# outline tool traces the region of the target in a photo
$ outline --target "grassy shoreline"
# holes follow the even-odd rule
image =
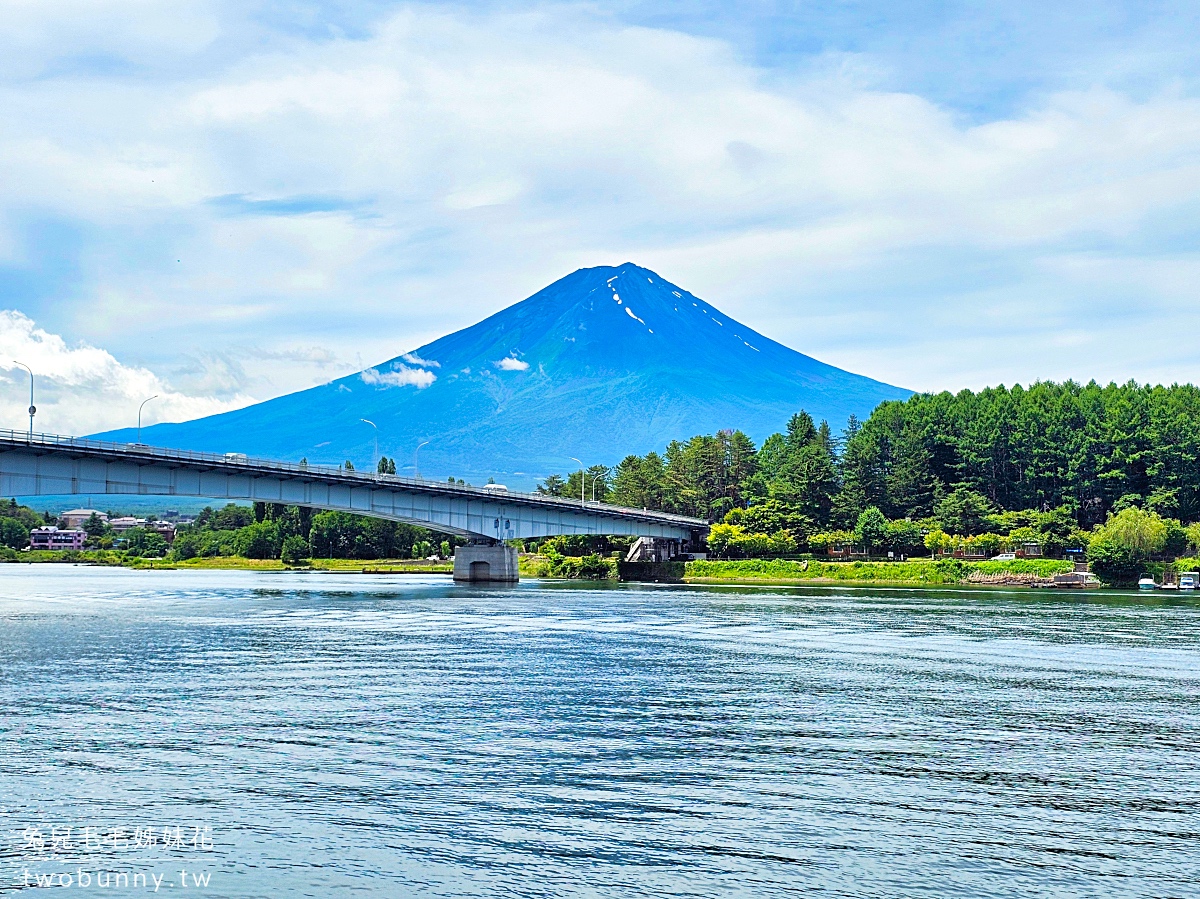
[[[261,571],[320,571],[377,574],[409,574],[452,573],[453,561],[433,562],[426,560],[396,559],[364,560],[360,559],[313,559],[299,565],[286,565],[279,559],[269,560],[249,559],[235,556],[201,557],[186,560],[152,559],[125,556],[121,553],[109,550],[87,550],[78,552],[31,551],[23,553],[7,564],[77,564],[107,567],[122,567],[134,570],[238,570]]]
[[[682,563],[663,563],[661,575],[645,579],[697,585],[788,586],[856,586],[976,588],[1044,585],[1055,575],[1072,571],[1071,562],[1042,559],[970,562],[951,559],[927,559],[898,562],[760,560],[707,560]],[[97,550],[74,553],[50,552],[25,552],[14,563],[55,564],[69,563],[128,568],[134,570],[234,570],[267,572],[314,571],[390,575],[417,574],[452,574],[453,560],[435,562],[407,559],[313,559],[301,565],[286,565],[279,560],[260,560],[225,556],[176,560],[127,557],[120,552]],[[551,573],[546,558],[522,555],[520,567],[521,577],[561,580],[582,579],[575,566]],[[615,561],[609,579],[616,579]]]
[[[279,560],[254,560],[237,557],[209,557],[182,561],[152,560],[147,564],[135,567],[162,570],[234,570],[275,571],[313,571],[376,574],[412,574],[451,573],[453,568],[452,562],[430,562],[426,560],[406,560],[318,559],[308,560],[306,564],[288,565]]]
[[[895,562],[839,562],[775,560],[699,561],[685,563],[682,579],[685,583],[721,583],[726,582],[792,584],[820,583],[907,586],[985,586],[992,578],[1031,583],[1047,581],[1057,574],[1064,574],[1074,570],[1071,562],[1045,559],[971,562],[948,559]]]
[[[843,587],[851,589],[869,588],[930,589],[961,590],[965,589],[982,590],[1011,590],[1024,585],[1012,585],[977,583],[958,581],[935,583],[925,581],[876,579],[859,581],[833,578],[812,578],[802,579],[736,578],[732,577],[720,578],[687,577],[680,584],[703,586],[782,587]]]

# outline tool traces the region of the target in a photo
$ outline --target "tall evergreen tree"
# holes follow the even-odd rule
[[[833,498],[838,486],[836,466],[827,424],[823,432],[819,431],[808,414],[802,411],[792,416],[789,422],[782,461],[769,487],[772,497],[794,506],[803,514],[823,526],[829,521]]]
[[[891,464],[885,478],[885,489],[888,511],[893,518],[922,517],[929,515],[932,511],[937,482],[932,472],[930,453],[912,428],[905,428],[893,445]]]
[[[652,452],[643,457],[633,455],[627,456],[617,467],[613,482],[611,502],[627,507],[660,510],[662,506],[664,489],[664,464],[661,456]]]

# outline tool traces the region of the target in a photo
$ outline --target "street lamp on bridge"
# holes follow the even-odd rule
[[[419,451],[421,447],[427,445],[432,441],[426,440],[419,443],[414,452],[414,471],[416,479],[421,480],[418,461],[419,461]]]
[[[599,473],[593,477],[591,484],[591,499],[594,504],[596,502],[595,493],[595,485],[598,480],[605,477],[608,473],[607,470]]]
[[[141,442],[140,436],[142,425],[142,411],[145,405],[152,400],[158,398],[158,395],[155,395],[142,401],[142,402],[139,406],[138,414],[137,433],[137,442],[140,446]]]
[[[575,457],[568,457],[580,465],[581,481],[581,506],[586,506],[586,476],[583,462]]]
[[[378,459],[379,455],[378,444],[378,426],[373,422],[364,418],[360,418],[360,421],[369,425],[374,429],[374,455],[373,462],[377,470],[378,468]]]
[[[34,430],[34,416],[36,412],[36,407],[34,404],[34,375],[31,368],[24,363],[14,360],[14,363],[25,368],[30,373],[30,404],[28,409],[28,413],[30,418],[29,436],[32,441]]]

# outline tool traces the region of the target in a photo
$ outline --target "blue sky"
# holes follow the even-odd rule
[[[4,360],[30,361],[41,374],[41,428],[78,433],[127,424],[141,398],[158,392],[146,421],[187,418],[313,385],[390,358],[492,313],[580,266],[633,261],[654,269],[755,328],[821,360],[917,390],[955,389],[1038,379],[1199,381],[1200,185],[1200,6],[1194,3],[445,3],[0,0],[0,357],[3,419],[20,425],[23,371]]]

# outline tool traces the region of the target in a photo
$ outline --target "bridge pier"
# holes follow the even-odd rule
[[[454,581],[466,583],[516,583],[519,579],[518,558],[517,549],[498,543],[471,543],[455,548],[453,577]]]

